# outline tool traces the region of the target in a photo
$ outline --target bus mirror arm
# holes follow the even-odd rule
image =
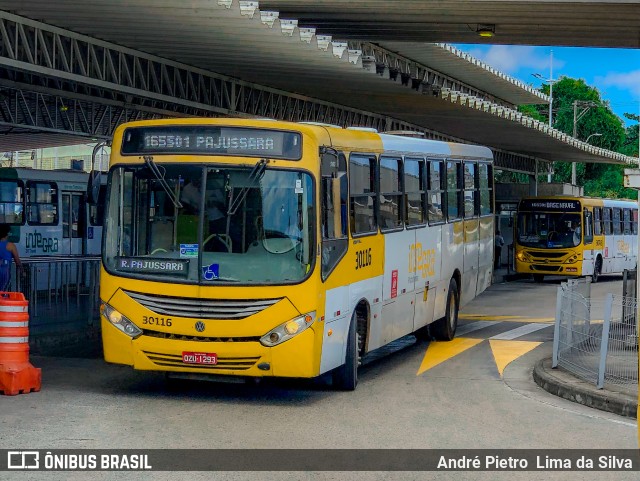
[[[91,205],[97,205],[99,202],[99,195],[101,183],[102,167],[102,155],[100,159],[100,165],[96,169],[96,160],[98,156],[98,152],[111,144],[107,140],[96,144],[93,149],[92,156],[91,170],[87,185],[87,202]]]

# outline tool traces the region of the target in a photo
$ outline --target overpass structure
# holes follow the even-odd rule
[[[414,44],[403,40],[428,40],[390,32],[399,24],[388,9],[394,4],[405,20],[411,18],[410,4],[430,5],[434,2],[344,2],[278,1],[198,0],[177,4],[171,0],[31,0],[27,2],[0,0],[0,150],[20,150],[110,137],[115,127],[123,121],[163,116],[254,116],[370,127],[383,131],[406,130],[425,132],[426,137],[477,143],[493,148],[500,168],[533,173],[541,161],[617,162],[630,164],[634,159],[588,145],[517,112],[516,105],[548,102],[548,97],[445,44]],[[507,4],[564,4],[569,2],[481,2],[437,2],[443,9],[445,4],[492,4],[503,9],[486,10],[487,21],[503,12]],[[353,25],[365,25],[348,7],[368,16],[374,10],[388,27],[373,28],[366,34]],[[453,26],[448,34],[429,40],[457,39]],[[422,18],[415,12],[413,21],[419,25]],[[275,7],[289,9],[288,16]]]

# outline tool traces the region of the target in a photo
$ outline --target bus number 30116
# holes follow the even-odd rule
[[[172,319],[170,318],[159,317],[147,316],[143,316],[142,319],[142,324],[156,325],[158,326],[171,327],[172,325]]]
[[[362,250],[356,251],[356,270],[362,268],[366,267],[371,265],[372,261],[371,248]]]

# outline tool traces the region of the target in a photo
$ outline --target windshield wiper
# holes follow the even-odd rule
[[[146,165],[153,174],[173,204],[174,208],[179,209],[183,208],[183,206],[174,193],[165,179],[159,168],[151,156],[143,156]]]
[[[257,185],[264,175],[268,161],[269,160],[263,158],[256,164],[250,173],[248,179],[248,185],[244,186],[235,198],[234,198],[227,211],[227,216],[234,215],[246,197],[250,189]]]

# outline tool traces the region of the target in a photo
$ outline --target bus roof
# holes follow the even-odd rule
[[[489,148],[482,146],[408,137],[396,135],[378,133],[371,129],[345,128],[327,124],[299,122],[301,123],[264,119],[211,118],[177,118],[173,119],[158,119],[132,122],[123,124],[117,128],[113,139],[119,139],[126,128],[178,125],[206,125],[251,126],[268,129],[297,131],[316,138],[320,145],[330,145],[337,148],[344,147],[352,147],[355,138],[358,142],[359,150],[367,150],[375,152],[396,152],[405,155],[468,158],[487,160],[493,160],[493,155]]]

